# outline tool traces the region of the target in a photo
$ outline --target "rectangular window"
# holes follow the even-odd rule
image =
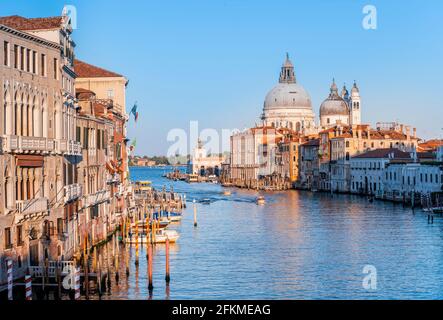
[[[9,228],[5,228],[4,235],[4,239],[5,249],[9,249],[12,248],[12,242],[11,233],[11,229]]]
[[[23,72],[25,69],[25,49],[24,47],[20,47],[20,68]]]
[[[46,56],[45,54],[41,54],[41,64],[40,62],[41,70],[40,75],[42,76],[46,76]]]
[[[14,45],[14,68],[18,69],[19,54],[18,45]]]
[[[81,128],[77,126],[76,129],[76,140],[77,142],[81,142]]]
[[[59,234],[59,235],[64,233],[64,219],[62,218],[58,218],[57,221],[57,234]]]
[[[101,149],[101,139],[100,137],[101,131],[99,128],[96,133],[96,147],[97,149]]]
[[[38,52],[34,51],[32,53],[32,73],[36,74],[37,70],[37,65],[36,67],[37,59],[37,53]]]
[[[58,59],[56,58],[54,58],[53,62],[54,66],[53,64],[54,79],[58,79]]]
[[[31,71],[31,51],[32,50],[28,49],[26,51],[26,71],[29,72]]]
[[[10,64],[9,59],[10,61],[9,54],[9,42],[5,41],[4,42],[4,64],[5,66],[9,66]]]
[[[16,232],[17,244],[19,246],[23,244],[23,229],[22,225],[18,225],[16,228]]]
[[[88,149],[89,145],[89,133],[88,128],[84,128],[83,139],[83,147],[84,149]]]

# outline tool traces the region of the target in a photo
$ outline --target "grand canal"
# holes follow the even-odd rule
[[[131,168],[131,180],[151,180],[156,188],[173,186],[175,191],[187,194],[188,205],[182,221],[172,226],[182,235],[177,243],[170,247],[171,282],[168,289],[165,284],[165,246],[157,245],[154,250],[154,289],[151,296],[148,291],[146,253],[145,248],[141,249],[139,267],[134,266],[134,249],[129,252],[131,256],[129,278],[124,275],[124,264],[121,265],[119,284],[113,283],[112,290],[104,299],[324,299],[407,299],[443,298],[443,229],[442,218],[436,218],[433,224],[428,224],[426,216],[422,211],[416,211],[386,202],[369,202],[364,198],[346,195],[334,195],[296,191],[264,193],[268,203],[264,206],[257,206],[254,201],[258,192],[234,189],[231,196],[224,196],[220,184],[188,184],[184,182],[172,182],[162,177],[165,169],[155,168]],[[377,288],[373,290],[364,289],[362,282],[364,277],[363,268],[367,265],[375,266],[377,273]],[[198,200],[209,197],[213,202],[209,205],[198,204],[198,227],[193,227],[192,199]]]

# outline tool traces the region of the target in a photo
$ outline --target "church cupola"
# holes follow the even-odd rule
[[[347,89],[345,84],[344,84],[341,94],[341,95],[344,100],[348,100],[349,96],[349,93]]]
[[[286,60],[282,66],[279,81],[279,83],[296,83],[296,80],[294,71],[294,67],[291,61],[290,61],[288,53],[286,55]]]
[[[333,78],[333,81],[330,88],[330,96],[331,98],[338,97],[338,90],[337,86],[335,82],[335,78]]]

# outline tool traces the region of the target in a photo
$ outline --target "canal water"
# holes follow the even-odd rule
[[[188,205],[184,212],[182,221],[171,226],[182,235],[176,244],[171,244],[170,253],[171,282],[168,288],[165,284],[165,245],[156,245],[154,251],[154,288],[151,295],[148,290],[146,248],[141,248],[139,267],[134,266],[134,249],[129,249],[130,261],[130,276],[125,276],[124,263],[120,262],[120,280],[118,285],[113,281],[111,293],[101,298],[106,299],[356,299],[443,299],[443,230],[442,218],[435,218],[433,224],[428,224],[426,213],[419,210],[413,211],[398,204],[376,201],[370,203],[364,197],[295,191],[264,193],[267,203],[263,206],[256,205],[255,200],[259,192],[232,188],[232,195],[224,196],[220,184],[188,184],[184,182],[172,182],[161,176],[169,169],[157,168],[130,168],[131,180],[151,180],[156,188],[173,186],[175,191],[186,194]],[[204,198],[212,199],[211,205],[197,204],[198,226],[193,227],[193,199],[200,200]],[[368,265],[375,289],[363,285],[366,274],[362,271]],[[125,251],[120,249],[120,261],[124,261]]]

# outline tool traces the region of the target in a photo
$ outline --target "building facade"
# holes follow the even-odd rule
[[[0,244],[1,260],[0,285],[6,282],[4,268],[6,259],[13,260],[14,277],[21,277],[29,265],[41,265],[46,259],[53,260],[67,259],[73,255],[73,241],[66,236],[73,228],[72,220],[78,207],[78,201],[83,191],[77,180],[75,172],[82,155],[80,145],[76,140],[75,132],[77,108],[74,91],[75,74],[73,69],[74,43],[71,37],[72,30],[69,17],[65,16],[58,17],[29,19],[17,16],[0,17],[0,42],[2,46],[0,71],[1,75],[0,95],[1,111],[0,131],[2,132],[2,152],[0,156],[0,233],[1,239]]]

